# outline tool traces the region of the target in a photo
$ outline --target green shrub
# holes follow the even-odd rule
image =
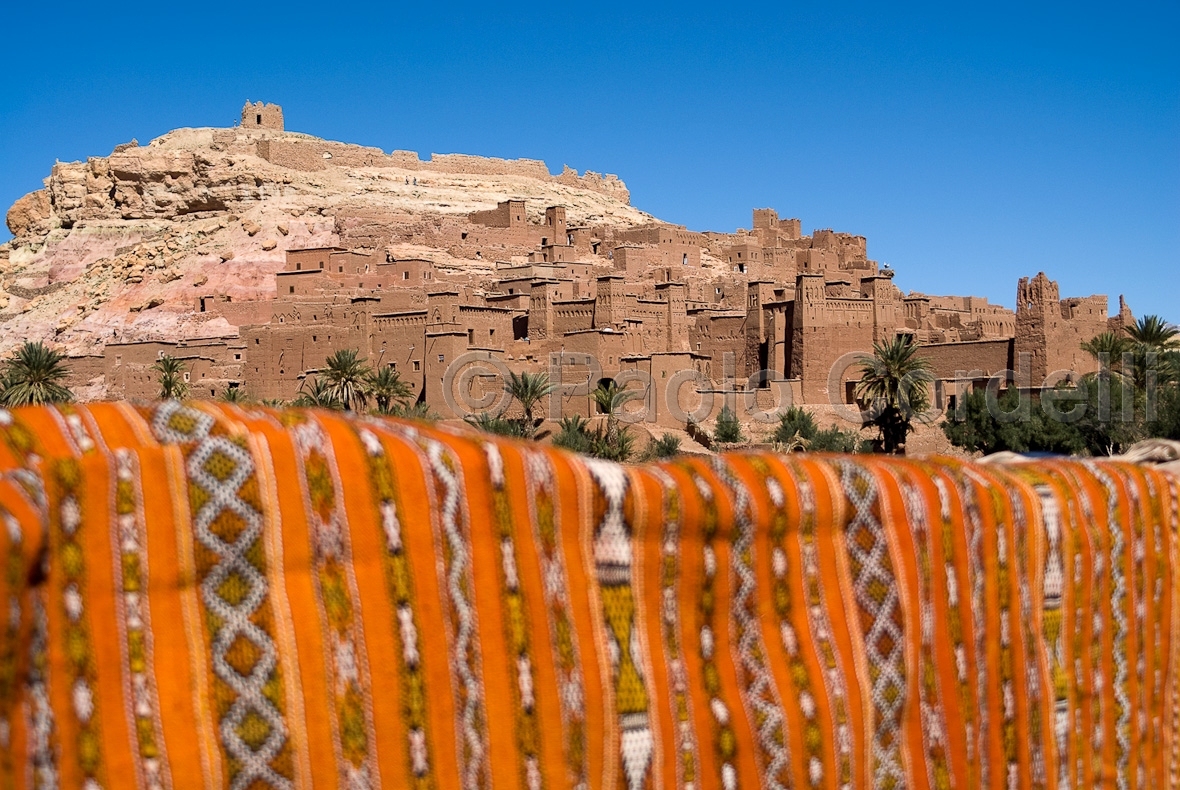
[[[658,439],[652,441],[646,449],[640,460],[657,460],[670,458],[680,454],[681,441],[679,437],[671,434],[665,433]]]
[[[743,441],[743,437],[740,424],[735,414],[726,404],[722,409],[717,419],[714,434],[715,441],[721,443],[735,443]]]
[[[588,421],[577,414],[560,420],[558,433],[552,438],[552,445],[564,449],[577,453],[590,454],[592,447],[592,442],[587,430]]]
[[[821,452],[854,453],[864,451],[864,444],[857,432],[849,430],[843,430],[836,426],[817,431],[811,439],[806,449],[810,452]],[[867,442],[870,453],[872,445],[871,441]]]
[[[814,418],[810,413],[794,405],[785,413],[780,416],[780,423],[774,434],[774,441],[786,444],[799,441],[810,442],[816,435],[818,431]]]
[[[494,415],[489,412],[483,412],[476,415],[467,417],[465,421],[483,432],[495,435],[517,438],[527,438],[529,433],[522,421],[509,419]]]

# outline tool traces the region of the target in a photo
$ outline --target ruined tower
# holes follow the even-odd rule
[[[252,103],[247,99],[242,111],[241,124],[242,128],[265,129],[279,131],[285,130],[281,105],[273,104],[266,104],[262,102]]]

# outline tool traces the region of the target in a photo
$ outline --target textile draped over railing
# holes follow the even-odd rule
[[[627,467],[413,423],[217,404],[168,402],[151,407],[101,403],[0,413],[0,786],[84,788],[562,788],[1175,787],[1180,785],[1177,564],[1180,479],[1149,465],[1097,460],[991,464],[849,456],[742,454]]]

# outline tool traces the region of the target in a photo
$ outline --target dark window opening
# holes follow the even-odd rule
[[[256,125],[261,125],[262,119],[262,118],[261,114],[257,114],[256,117]]]
[[[297,262],[295,267],[296,271],[300,271],[301,269],[301,263]]]

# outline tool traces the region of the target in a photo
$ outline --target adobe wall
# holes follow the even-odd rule
[[[1108,330],[1110,326],[1106,296],[1099,295],[1061,300],[1057,284],[1042,272],[1033,278],[1020,278],[1017,291],[1015,350],[1018,361],[1022,354],[1029,354],[1031,386],[1040,386],[1051,372],[1069,369],[1078,375],[1098,371],[1098,361],[1079,348],[1081,344]]]
[[[803,397],[807,403],[844,402],[848,401],[844,386],[839,392],[828,393],[828,378],[834,364],[843,355],[849,353],[870,353],[876,334],[874,303],[870,299],[829,298],[821,275],[800,274],[797,280],[790,365],[787,374],[787,378],[801,378],[803,382]],[[842,382],[859,379],[858,367],[853,365],[843,373]]]
[[[917,354],[931,365],[933,377],[940,380],[952,380],[957,378],[960,371],[967,373],[977,370],[982,372],[982,377],[988,377],[1012,368],[1013,363],[1014,343],[1012,339],[989,340],[948,343],[921,346]]]
[[[261,139],[256,144],[256,155],[275,165],[303,171],[321,170],[329,166],[394,168],[413,171],[425,171],[446,174],[522,177],[555,182],[608,195],[629,205],[629,191],[617,175],[587,171],[579,177],[576,170],[566,167],[562,174],[553,176],[544,161],[528,159],[507,159],[461,154],[432,154],[424,161],[416,152],[399,150],[387,154],[378,148],[310,138],[285,137]],[[281,110],[277,130],[282,131]],[[260,128],[277,129],[264,123]]]
[[[245,128],[266,129],[282,132],[284,128],[283,113],[280,105],[274,104],[265,104],[261,101],[254,103],[247,100],[243,108],[241,118],[241,127]]]
[[[498,203],[495,209],[473,212],[467,217],[471,223],[492,228],[510,228],[524,226],[527,222],[526,210],[524,201],[516,200],[511,200]]]

